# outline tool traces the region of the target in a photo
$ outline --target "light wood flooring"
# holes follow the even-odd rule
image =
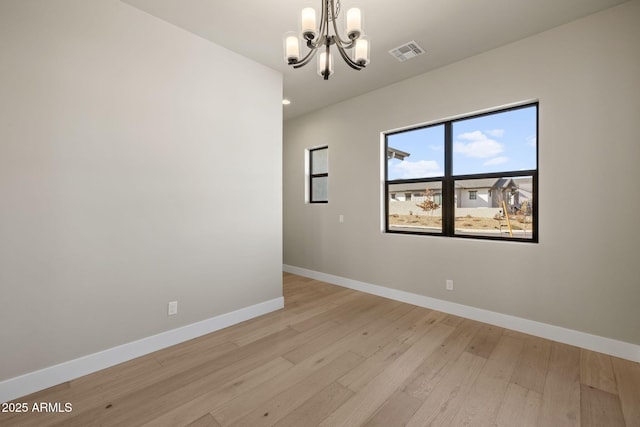
[[[73,403],[73,412],[55,414],[0,414],[0,425],[5,426],[237,426],[423,426],[432,425],[455,426],[640,426],[640,364],[450,315],[373,296],[284,273],[285,309],[60,385],[15,401]]]

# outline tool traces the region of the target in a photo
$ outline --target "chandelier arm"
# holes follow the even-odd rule
[[[338,36],[334,37],[335,44],[345,49],[350,49],[354,47],[355,45],[356,39],[351,40],[347,42],[343,40]]]
[[[293,66],[293,68],[299,68],[309,63],[311,59],[315,56],[317,50],[320,46],[324,46],[326,42],[326,38],[322,35],[315,43],[310,40],[307,40],[307,47],[309,48],[309,52],[305,56],[305,57],[293,63],[288,64]]]
[[[317,52],[317,48],[313,48],[315,49],[310,50],[304,58],[294,64],[292,64],[294,69],[300,68],[308,64],[315,56]]]
[[[334,31],[336,44],[341,44],[345,46],[345,48],[349,48],[353,47],[358,36],[357,35],[354,39],[344,40],[340,37],[340,33],[338,32],[337,23],[337,16],[333,16],[334,18],[332,21],[333,29]],[[332,14],[335,10],[335,5],[334,0],[327,0],[331,2]]]
[[[326,36],[322,35],[314,42],[311,40],[307,40],[306,44],[309,49],[313,50],[317,49],[321,46],[324,46],[326,41]]]
[[[346,52],[339,44],[336,45],[341,56],[346,63],[352,68],[359,71],[360,70],[365,67],[363,65],[359,64],[351,59]]]

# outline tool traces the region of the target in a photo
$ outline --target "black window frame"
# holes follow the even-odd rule
[[[308,149],[309,173],[309,179],[308,183],[309,189],[309,203],[328,203],[328,153],[328,145],[326,146],[317,147]],[[313,163],[314,153],[321,150],[326,150],[327,154],[327,172],[313,174]],[[321,178],[326,176],[327,180],[327,200],[314,200],[313,196],[314,194],[314,178]]]
[[[440,236],[457,238],[535,243],[539,243],[539,223],[538,214],[539,196],[538,192],[539,168],[539,102],[535,101],[506,108],[497,109],[477,114],[466,115],[421,126],[385,133],[384,153],[389,151],[389,136],[436,126],[444,126],[444,175],[437,177],[388,180],[388,170],[389,158],[384,163],[384,232],[391,234],[403,234],[429,236]],[[485,116],[493,115],[530,107],[535,107],[536,147],[535,145],[536,165],[535,169],[459,175],[453,175],[453,123]],[[531,208],[532,216],[532,238],[521,237],[462,234],[455,232],[455,181],[494,178],[517,178],[519,177],[532,177],[532,196],[533,204]],[[389,189],[391,185],[418,183],[429,183],[438,181],[442,186],[442,232],[429,230],[417,232],[413,231],[389,229]]]

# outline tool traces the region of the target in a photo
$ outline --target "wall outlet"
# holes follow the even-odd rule
[[[178,302],[176,301],[172,301],[168,303],[168,314],[169,316],[174,315],[176,315],[178,311]]]
[[[339,219],[339,223],[344,223],[344,215],[340,214],[338,218]]]
[[[448,279],[446,281],[446,290],[451,291],[453,291],[454,290],[453,281],[454,280]]]

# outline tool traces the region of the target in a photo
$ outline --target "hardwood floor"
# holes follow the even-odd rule
[[[32,406],[35,402],[72,403],[72,412],[63,413],[0,414],[0,426],[253,426],[424,426],[428,425],[461,426],[640,426],[640,364],[441,313],[357,292],[286,273],[284,277],[285,309],[199,338],[16,400]]]

